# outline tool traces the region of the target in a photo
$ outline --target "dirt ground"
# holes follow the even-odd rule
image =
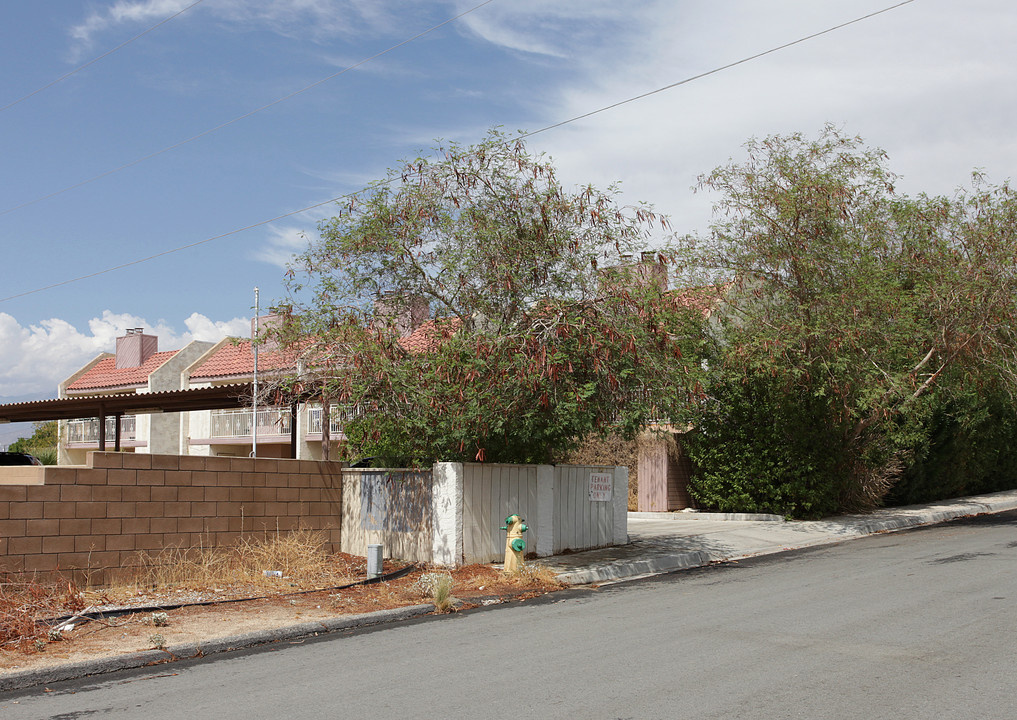
[[[43,669],[58,665],[186,643],[206,642],[214,639],[324,619],[415,605],[431,601],[420,578],[429,572],[451,573],[453,610],[512,600],[522,600],[562,588],[549,572],[532,569],[519,576],[505,576],[497,566],[473,565],[447,571],[415,567],[399,578],[373,584],[306,592],[281,578],[275,591],[266,592],[263,587],[197,588],[168,587],[149,591],[113,594],[108,591],[85,593],[86,612],[93,607],[137,608],[214,600],[216,604],[165,610],[165,625],[156,626],[152,610],[87,621],[71,620],[72,630],[65,625],[59,636],[0,649],[0,673]],[[402,564],[385,561],[384,573],[388,574],[400,569]],[[222,602],[267,594],[267,598]]]

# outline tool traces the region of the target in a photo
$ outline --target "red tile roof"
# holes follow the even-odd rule
[[[77,392],[81,391],[146,386],[150,375],[179,351],[174,350],[154,353],[141,365],[136,367],[117,368],[115,356],[102,359],[97,364],[67,387],[67,392]]]
[[[191,380],[196,380],[253,375],[254,367],[254,357],[251,341],[247,340],[236,344],[226,343],[191,373]],[[282,353],[260,349],[258,358],[259,372],[283,368],[288,365]]]
[[[709,318],[713,312],[717,308],[732,286],[731,281],[727,283],[671,290],[666,293],[677,306],[691,308],[699,310],[704,318]]]
[[[399,338],[398,343],[409,353],[416,354],[434,350],[445,339],[456,333],[462,325],[462,321],[458,318],[440,318],[425,321],[412,333],[404,337]]]

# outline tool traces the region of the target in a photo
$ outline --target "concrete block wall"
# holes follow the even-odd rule
[[[288,460],[93,452],[87,466],[49,466],[41,469],[41,478],[15,478],[0,472],[0,570],[20,575],[64,573],[99,584],[108,579],[105,571],[131,565],[140,550],[155,553],[166,547],[189,548],[230,545],[242,538],[304,528],[325,531],[332,550],[340,549],[341,475],[338,464]]]

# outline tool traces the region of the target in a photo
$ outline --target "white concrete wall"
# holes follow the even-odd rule
[[[320,460],[322,455],[320,439],[308,441],[307,437],[310,420],[309,403],[300,403],[298,407],[297,416],[297,459]]]
[[[382,543],[386,556],[447,566],[501,561],[504,557],[506,516],[520,514],[529,528],[524,535],[527,546],[526,553],[546,556],[569,549],[576,550],[627,543],[627,467],[436,463],[430,472],[410,472],[398,470],[343,470],[342,550],[365,556],[368,544]],[[590,473],[605,473],[613,482],[610,500],[590,500]]]
[[[203,341],[192,341],[151,373],[148,379],[148,392],[161,392],[185,389],[183,372],[195,361],[213,347],[214,343]],[[182,413],[167,413],[138,416],[138,425],[140,430],[142,417],[147,418],[146,424],[147,444],[138,451],[154,454],[175,454],[181,451],[182,445]]]
[[[444,566],[455,566],[463,563],[463,525],[464,521],[463,480],[464,471],[462,463],[438,463],[433,467],[432,521],[432,563]]]
[[[417,471],[357,469],[343,469],[342,476],[341,550],[352,554],[366,555],[368,544],[382,543],[385,556],[420,562],[431,562],[433,551],[433,470]]]

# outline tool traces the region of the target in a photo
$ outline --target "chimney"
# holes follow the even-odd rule
[[[634,262],[632,254],[622,254],[618,265],[604,268],[598,272],[602,288],[616,288],[620,289],[630,286],[649,287],[654,286],[662,292],[667,290],[668,281],[666,268],[664,264],[658,260],[656,252],[650,251],[643,251],[638,262]]]
[[[429,318],[430,312],[429,304],[424,298],[417,296],[409,296],[396,292],[382,293],[375,302],[375,317],[385,323],[392,322],[399,336],[404,337],[412,333]]]
[[[641,259],[637,270],[640,278],[646,285],[655,285],[662,292],[667,290],[668,283],[667,272],[663,263],[659,262],[655,252],[651,251],[643,251],[641,254]]]
[[[139,367],[150,357],[158,351],[158,341],[157,336],[144,334],[144,328],[131,328],[126,330],[126,335],[116,338],[116,345],[115,368],[124,368]]]
[[[278,349],[279,345],[279,341],[277,337],[265,338],[266,331],[275,328],[283,328],[288,321],[293,317],[288,308],[273,308],[269,314],[260,316],[257,319],[258,331],[257,336],[263,340],[259,346],[259,351],[273,351]],[[251,338],[255,339],[256,334],[255,331],[256,319],[252,317],[251,324]]]

